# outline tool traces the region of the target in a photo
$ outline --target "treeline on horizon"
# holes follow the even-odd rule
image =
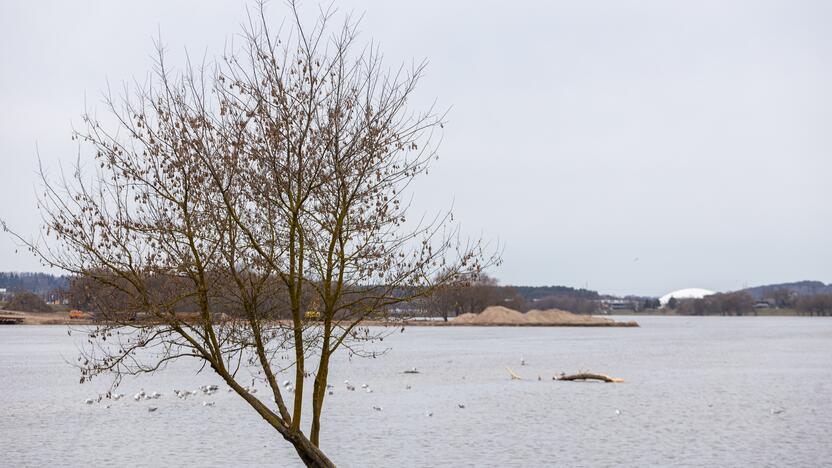
[[[500,305],[524,312],[533,309],[558,309],[580,314],[590,314],[615,310],[613,303],[631,311],[655,310],[661,307],[659,299],[654,297],[628,296],[624,298],[602,295],[595,291],[560,286],[538,287],[512,286],[501,286],[493,279],[485,277],[482,281],[463,288],[439,292],[429,302],[428,310],[447,319],[449,315],[480,312],[489,306]],[[832,286],[816,281],[801,282],[762,286],[734,292],[714,294],[701,299],[671,299],[667,307],[678,315],[757,315],[761,308],[793,310],[800,315],[819,316],[832,316]]]
[[[60,297],[67,288],[69,284],[69,277],[37,272],[0,272],[0,289],[4,289],[9,293],[13,293],[19,291],[26,291],[31,292],[39,296],[45,300],[55,300]]]
[[[432,297],[410,305],[410,310],[434,316],[447,318],[466,313],[478,313],[490,306],[501,305],[523,312],[533,309],[558,309],[580,314],[589,314],[601,312],[613,301],[629,303],[634,311],[659,308],[658,299],[653,297],[631,296],[618,298],[587,289],[564,286],[521,286],[501,285],[494,279],[484,274],[480,281],[463,287],[440,291]],[[755,315],[761,302],[777,309],[792,309],[803,315],[832,316],[832,284],[828,285],[818,281],[802,281],[793,283],[759,286],[728,293],[719,293],[700,299],[672,299],[668,307],[680,315]],[[95,309],[95,302],[103,300],[112,300],[111,294],[99,294],[100,290],[88,281],[67,276],[30,272],[0,272],[0,289],[6,289],[8,296],[21,291],[32,292],[47,301],[64,301],[72,307],[87,310]],[[193,307],[187,306],[183,310],[189,311]]]

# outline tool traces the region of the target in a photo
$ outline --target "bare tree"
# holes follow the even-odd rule
[[[434,316],[440,316],[447,322],[450,314],[457,316],[464,313],[479,313],[489,306],[502,305],[523,311],[527,309],[525,301],[517,292],[515,288],[508,286],[499,286],[497,280],[485,274],[480,274],[476,279],[442,288],[436,291],[430,298],[425,301],[428,309]]]
[[[415,177],[425,174],[437,151],[431,136],[442,124],[442,114],[410,111],[407,105],[425,65],[386,71],[376,46],[357,46],[355,24],[348,19],[331,33],[332,11],[323,12],[311,29],[305,28],[293,1],[291,28],[272,33],[261,6],[244,28],[242,48],[227,51],[217,62],[172,72],[159,45],[154,79],[117,99],[108,93],[105,103],[116,123],[108,126],[91,114],[84,115],[85,129],[74,136],[94,151],[95,173],[91,178],[82,161],[73,175],[53,183],[44,174],[45,190],[40,204],[45,220],[43,236],[26,242],[45,262],[94,283],[103,300],[95,302],[101,322],[89,335],[80,364],[82,382],[103,374],[112,375],[114,388],[124,375],[156,371],[174,359],[193,358],[204,362],[294,447],[307,466],[334,466],[320,448],[321,423],[331,356],[338,349],[364,356],[363,342],[375,340],[381,332],[362,325],[367,319],[384,319],[390,307],[429,295],[438,288],[477,279],[484,267],[499,260],[484,253],[481,241],[461,242],[450,213],[407,227],[404,194]],[[240,380],[245,367],[268,385],[270,402],[257,399]],[[294,369],[295,395],[287,395],[278,384],[277,373]],[[305,433],[300,422],[305,398],[311,392],[311,428]]]

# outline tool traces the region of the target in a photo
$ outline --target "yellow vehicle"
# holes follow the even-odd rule
[[[317,310],[318,304],[317,300],[313,300],[309,308],[305,313],[305,320],[315,321],[320,320],[320,314]]]
[[[77,310],[71,310],[68,315],[70,319],[83,319],[87,318],[85,313],[81,311],[76,309]]]

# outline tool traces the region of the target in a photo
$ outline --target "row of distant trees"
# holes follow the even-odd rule
[[[601,297],[597,292],[563,287],[527,287],[501,286],[492,278],[485,276],[481,280],[464,287],[439,292],[425,302],[424,308],[429,314],[445,318],[466,313],[478,313],[490,306],[501,305],[520,311],[555,308],[580,314],[590,314],[598,312],[602,305]],[[756,300],[746,291],[713,294],[701,299],[671,299],[667,306],[681,315],[757,315]],[[765,301],[770,308],[793,309],[800,315],[817,316],[832,316],[832,294],[822,294],[800,295],[787,288],[778,288],[767,291]],[[634,311],[661,308],[658,298],[626,297],[624,301],[629,301]]]
[[[524,312],[533,309],[550,309],[554,308],[582,314],[590,314],[597,311],[600,297],[597,292],[560,286],[539,287],[509,286],[500,286],[494,278],[484,275],[478,280],[463,287],[441,290],[423,302],[423,307],[429,315],[442,317],[446,320],[450,317],[468,313],[479,313],[489,306],[500,305]]]
[[[64,276],[58,276],[47,273],[21,272],[0,272],[0,289],[6,289],[9,294],[15,291],[29,291],[37,295],[46,300],[55,300],[59,298],[61,293],[68,284],[68,278]]]
[[[739,292],[719,293],[696,299],[677,300],[672,297],[667,306],[676,310],[678,315],[757,315],[756,301],[748,292],[740,291]],[[832,294],[798,295],[786,289],[778,289],[773,292],[770,298],[766,298],[766,304],[775,308],[794,309],[799,315],[816,316],[832,316]]]
[[[597,292],[560,286],[538,287],[516,286],[500,286],[494,278],[484,275],[480,279],[460,288],[451,288],[440,291],[416,306],[431,315],[446,318],[466,313],[478,313],[490,306],[501,305],[520,311],[555,308],[581,314],[589,314],[598,312],[601,297]],[[9,299],[17,292],[30,291],[48,301],[66,299],[71,307],[92,312],[104,306],[121,308],[118,303],[125,300],[113,291],[105,291],[102,286],[88,278],[57,276],[46,273],[0,272],[0,288],[7,288]],[[755,300],[747,291],[714,294],[701,299],[671,300],[667,306],[681,315],[756,315]],[[784,309],[793,309],[802,315],[815,316],[832,316],[832,294],[821,294],[801,295],[787,288],[777,288],[766,291],[764,300],[773,308]],[[659,309],[660,305],[657,298],[627,297],[635,310]],[[273,307],[275,317],[284,315],[285,304],[280,304],[277,298],[282,296],[276,292]],[[196,306],[187,300],[182,300],[177,308],[182,312],[196,311]],[[171,289],[160,282],[158,289],[159,294]],[[236,315],[230,303],[226,305],[228,315]],[[281,288],[276,283],[272,288],[276,290]],[[222,302],[222,298],[216,298],[216,302]]]

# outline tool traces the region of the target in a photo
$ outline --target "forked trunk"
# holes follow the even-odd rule
[[[307,438],[302,434],[298,434],[292,437],[285,437],[293,445],[302,461],[307,467],[326,468],[334,468],[335,464],[317,447]]]

